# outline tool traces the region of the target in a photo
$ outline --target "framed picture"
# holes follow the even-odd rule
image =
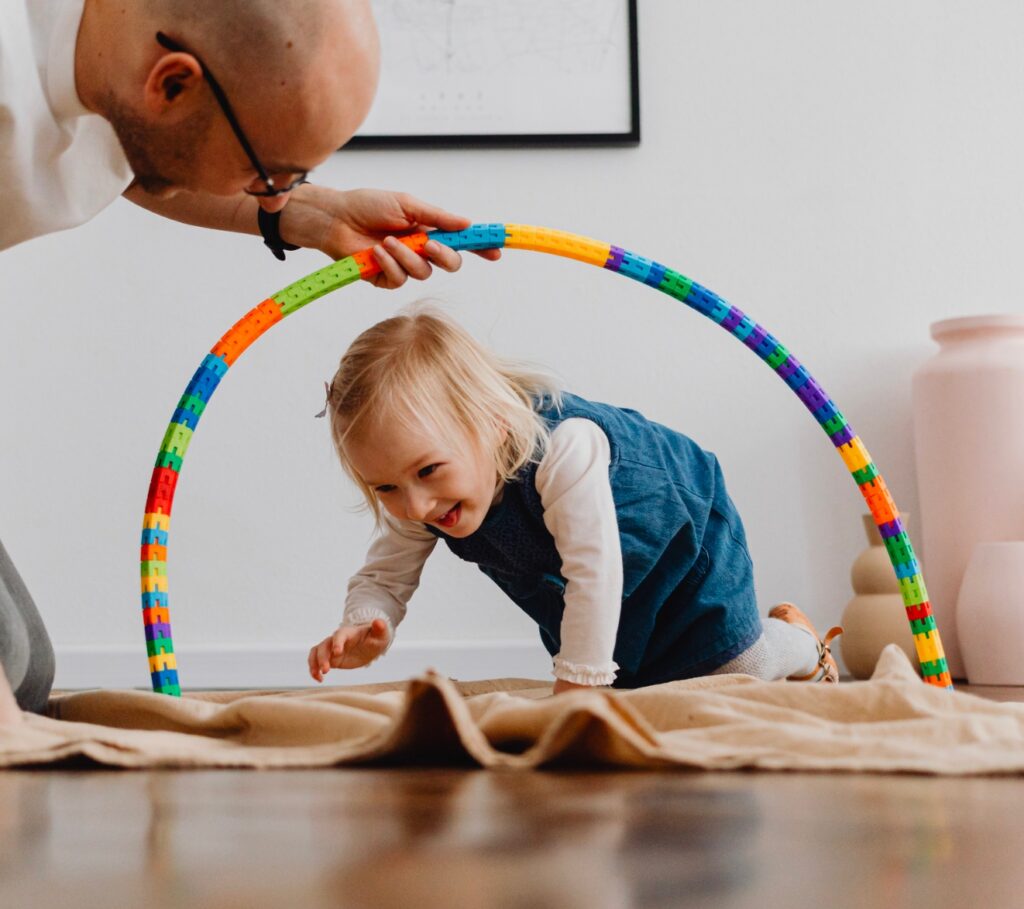
[[[377,96],[365,124],[345,148],[612,145],[638,144],[640,136],[636,0],[372,0],[381,40],[382,67]]]

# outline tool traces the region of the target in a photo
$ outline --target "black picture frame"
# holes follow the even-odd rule
[[[621,0],[624,6],[628,63],[628,124],[620,131],[576,132],[476,132],[471,133],[427,132],[412,134],[358,133],[346,144],[345,149],[412,149],[477,148],[634,146],[640,143],[639,60],[637,17],[637,0]],[[383,65],[387,66],[386,35],[381,35],[385,46],[385,57]],[[578,5],[587,0],[565,0]],[[545,0],[550,5],[558,4],[561,0]],[[502,0],[513,4],[516,0]]]

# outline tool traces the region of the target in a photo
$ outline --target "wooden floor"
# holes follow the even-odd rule
[[[894,909],[900,907],[1014,909],[1024,904],[1024,782],[1018,778],[951,778],[814,774],[566,772],[507,773],[447,768],[410,770],[377,768],[295,772],[127,772],[78,769],[0,772],[0,909],[212,907],[381,907],[387,909],[625,909],[631,907]]]

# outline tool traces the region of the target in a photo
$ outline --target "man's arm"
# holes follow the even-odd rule
[[[470,219],[455,215],[403,193],[369,189],[344,191],[308,184],[295,189],[281,212],[280,234],[286,242],[305,248],[318,249],[333,259],[339,259],[371,246],[383,271],[372,280],[378,287],[393,288],[401,286],[409,276],[423,280],[430,275],[432,264],[451,272],[460,268],[461,258],[458,253],[437,243],[428,243],[425,248],[426,260],[396,240],[395,236],[422,229],[459,230],[471,225]],[[123,195],[131,201],[156,214],[191,225],[258,235],[256,198],[246,195],[224,197],[182,191],[168,198],[156,198],[133,185]],[[499,249],[481,252],[484,258],[494,260],[500,257]]]

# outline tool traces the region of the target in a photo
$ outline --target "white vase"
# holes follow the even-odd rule
[[[1024,314],[952,318],[932,324],[931,333],[941,349],[915,372],[912,385],[915,452],[920,500],[919,506],[925,578],[932,610],[941,634],[950,673],[956,679],[964,676],[955,616],[957,598],[963,574],[975,545],[983,541],[1024,540],[1024,377]]]
[[[974,549],[964,574],[957,605],[957,628],[968,683],[980,685],[1024,686],[1024,541],[980,542]]]

